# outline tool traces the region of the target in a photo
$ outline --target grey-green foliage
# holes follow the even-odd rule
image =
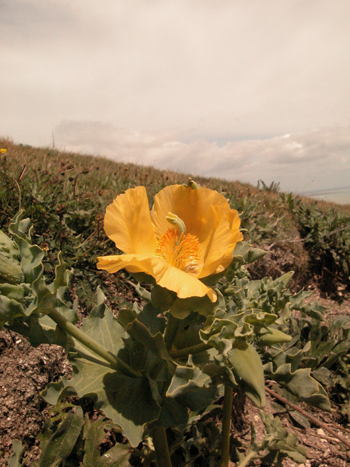
[[[20,254],[19,249],[16,243],[12,241],[6,234],[0,231],[0,283],[18,284],[22,283],[24,279],[24,275],[19,261]]]
[[[7,255],[19,269],[20,273],[14,275],[18,280],[14,282],[13,277],[1,276],[2,280],[0,284],[0,329],[6,324],[11,325],[13,330],[20,332],[28,337],[33,345],[38,345],[42,343],[54,343],[56,338],[45,330],[45,323],[49,318],[45,319],[44,315],[55,309],[61,313],[72,322],[76,321],[76,305],[72,309],[64,302],[64,295],[70,280],[71,272],[67,271],[61,255],[55,272],[55,280],[50,284],[46,284],[43,263],[44,253],[40,247],[32,244],[31,235],[31,229],[29,229],[29,219],[21,219],[23,213],[18,213],[9,228],[15,242],[1,231],[1,248],[0,255]]]
[[[134,338],[130,338],[123,328],[114,317],[104,302],[105,296],[99,290],[97,304],[89,315],[84,321],[82,329],[85,333],[99,343],[103,345],[112,353],[119,356],[137,372],[138,376],[133,377],[114,370],[90,351],[75,340],[70,341],[68,348],[74,370],[71,380],[65,376],[59,383],[50,383],[42,395],[47,402],[54,404],[68,395],[76,394],[80,397],[89,396],[95,400],[96,405],[115,423],[122,427],[131,444],[135,446],[142,440],[143,425],[158,418],[161,411],[157,389],[157,375],[152,376],[155,370],[155,365],[162,366],[162,343],[158,337],[153,338],[138,320],[134,320],[132,331]]]
[[[330,404],[327,394],[319,382],[311,376],[311,371],[302,364],[301,350],[297,349],[299,338],[290,334],[290,322],[293,318],[293,311],[298,311],[306,319],[322,320],[325,309],[316,303],[306,305],[304,301],[312,293],[302,291],[294,295],[286,288],[292,276],[292,271],[274,280],[266,278],[259,280],[251,281],[246,275],[239,273],[233,262],[233,269],[227,276],[232,280],[222,286],[223,293],[227,298],[227,308],[231,316],[236,320],[242,335],[244,334],[259,349],[263,359],[265,376],[277,382],[297,399],[302,400],[326,410],[330,410]]]
[[[129,459],[130,453],[127,445],[117,443],[117,444],[101,455],[99,448],[106,434],[106,430],[114,427],[107,418],[100,418],[93,422],[83,415],[82,409],[78,406],[74,408],[67,413],[59,406],[57,415],[47,420],[41,432],[38,437],[42,453],[39,459],[30,465],[33,467],[125,467],[130,466]],[[23,457],[24,449],[22,445],[18,440],[13,441],[14,454],[8,460],[8,467],[22,467],[27,460]]]
[[[16,440],[14,440],[12,446],[14,451],[12,455],[7,461],[8,465],[8,467],[23,467],[26,461],[23,457],[22,459],[25,448],[20,441]]]
[[[320,383],[326,387],[328,392],[331,392],[336,399],[340,407],[341,412],[350,419],[350,400],[349,396],[350,382],[350,317],[345,315],[340,315],[328,322],[323,321],[314,316],[306,316],[301,314],[298,316],[293,316],[290,321],[290,331],[293,336],[291,343],[291,347],[284,350],[288,354],[293,354],[298,360],[299,366],[306,370],[310,368],[312,376]]]
[[[297,397],[324,408],[328,408],[326,396],[321,386],[311,377],[309,372],[298,368],[300,359],[291,359],[289,350],[284,349],[292,338],[287,331],[293,308],[313,317],[322,315],[320,307],[302,304],[306,294],[301,293],[294,296],[285,289],[292,274],[287,274],[276,280],[251,281],[244,265],[261,257],[265,253],[241,242],[236,248],[233,261],[225,278],[217,277],[216,292],[219,300],[213,304],[195,297],[181,301],[164,289],[154,286],[151,293],[138,286],[137,290],[145,301],[143,306],[129,304],[120,308],[117,320],[106,305],[102,291],[97,291],[97,304],[83,323],[82,332],[123,361],[130,371],[116,369],[63,330],[48,315],[52,309],[60,312],[72,323],[76,318],[75,310],[68,307],[63,298],[70,276],[60,255],[54,281],[47,286],[43,273],[43,252],[31,242],[28,219],[22,221],[18,215],[9,228],[17,245],[16,257],[23,273],[23,282],[14,286],[26,288],[27,294],[24,299],[2,296],[5,311],[0,316],[7,327],[28,336],[33,345],[43,343],[58,343],[66,349],[74,370],[71,380],[65,377],[59,382],[49,384],[42,395],[47,402],[55,404],[68,395],[89,396],[111,421],[120,427],[133,446],[137,446],[147,431],[154,426],[173,427],[188,423],[189,411],[201,411],[212,403],[220,386],[224,383],[244,392],[259,407],[265,406],[264,372]]]
[[[347,215],[342,215],[331,209],[326,212],[321,211],[315,204],[307,207],[301,204],[296,212],[300,228],[301,234],[304,239],[304,244],[309,253],[312,263],[314,269],[320,277],[321,284],[323,289],[333,293],[337,291],[338,286],[344,286],[350,289],[350,217]]]
[[[254,430],[253,433],[253,437],[252,450],[258,455],[254,456],[259,458],[267,465],[274,465],[277,467],[283,467],[283,460],[287,457],[300,464],[305,463],[308,457],[306,448],[298,443],[297,435],[283,428],[282,424],[279,418],[275,417],[271,414],[260,411],[260,415],[265,426],[266,435],[262,441],[256,442]],[[262,455],[258,453],[262,451]]]

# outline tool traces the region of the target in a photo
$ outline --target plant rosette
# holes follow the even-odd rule
[[[80,328],[76,327],[76,302],[71,309],[63,300],[71,276],[60,253],[53,283],[47,284],[44,276],[43,251],[31,242],[28,219],[22,220],[20,213],[9,227],[15,242],[4,234],[0,239],[2,256],[8,258],[13,266],[11,275],[1,271],[0,306],[0,325],[25,335],[34,346],[43,343],[63,345],[73,366],[73,377],[49,384],[41,396],[53,406],[68,395],[90,396],[96,405],[112,422],[120,427],[132,446],[137,446],[149,433],[152,437],[159,465],[171,467],[169,452],[166,446],[166,428],[186,426],[191,411],[196,413],[212,405],[220,386],[225,385],[224,413],[228,416],[223,431],[222,466],[228,466],[231,398],[233,390],[242,391],[261,409],[266,403],[264,373],[298,398],[327,409],[329,401],[322,387],[314,380],[306,369],[298,369],[299,357],[290,362],[295,352],[284,345],[292,346],[291,337],[279,330],[288,321],[292,307],[316,316],[321,313],[310,305],[308,309],[300,307],[306,293],[291,298],[284,290],[292,274],[287,274],[276,280],[249,281],[244,265],[261,257],[264,252],[243,243],[238,214],[221,194],[209,189],[198,187],[192,182],[187,186],[168,186],[157,194],[150,213],[145,187],[134,188],[117,197],[107,209],[105,220],[106,233],[124,254],[99,258],[98,267],[113,273],[124,268],[134,275],[140,274],[154,281],[150,292],[137,284],[136,290],[143,299],[143,305],[123,303],[116,318],[106,305],[102,290],[97,290],[97,303]],[[264,366],[259,352],[271,345],[275,349],[270,354],[264,353],[268,362]]]

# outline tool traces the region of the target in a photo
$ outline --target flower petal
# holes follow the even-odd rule
[[[157,238],[170,226],[165,216],[171,211],[183,220],[186,226],[186,232],[197,236],[200,242],[203,267],[198,273],[198,277],[205,277],[216,272],[218,268],[222,270],[228,266],[232,259],[232,252],[236,243],[242,239],[242,235],[239,231],[240,222],[237,211],[231,209],[226,198],[217,192],[206,188],[193,189],[179,185],[165,187],[155,197],[154,204],[151,212],[151,216]],[[224,268],[220,266],[224,263]]]
[[[107,207],[104,224],[105,231],[108,237],[113,240],[117,247],[122,251],[126,253],[134,253],[146,255],[154,255],[156,248],[156,238],[152,226],[147,196],[145,187],[141,186],[136,188],[130,189],[116,198],[111,205]]]
[[[225,207],[229,209],[229,205],[226,199],[221,195],[215,191],[205,188],[192,189],[192,188],[180,185],[172,185],[165,188],[155,195],[154,202],[151,213],[151,217],[157,239],[171,226],[166,219],[167,214],[171,212],[181,218],[184,222],[186,226],[186,232],[197,236],[201,244],[207,235],[207,224],[212,215],[210,207],[214,205]]]
[[[212,302],[215,302],[217,298],[215,292],[200,281],[194,277],[172,266],[160,258],[154,257],[149,257],[145,255],[126,254],[124,255],[117,255],[102,257],[98,258],[97,268],[105,270],[111,273],[116,272],[124,268],[131,273],[143,272],[154,277],[158,285],[176,293],[179,298],[188,298],[194,296],[202,297],[207,295]]]
[[[154,264],[153,275],[158,285],[159,285],[169,290],[176,292],[178,298],[201,297],[208,295],[209,299],[214,302],[218,299],[214,291],[199,280],[193,276],[172,266],[164,261],[161,260]]]
[[[201,245],[204,257],[204,265],[200,273],[199,277],[206,277],[216,272],[217,268],[221,265],[222,261],[230,247],[231,233],[226,214],[228,209],[220,206],[211,206],[212,216],[207,225],[208,234],[205,240]]]
[[[143,272],[150,275],[153,275],[153,271],[151,261],[152,258],[147,255],[131,254],[127,254],[123,255],[114,255],[99,257],[98,258],[97,268],[105,270],[110,273],[114,273],[122,269],[126,269],[132,273],[138,273]]]
[[[236,210],[231,209],[225,213],[229,223],[231,234],[230,245],[223,258],[219,267],[217,268],[216,273],[220,273],[229,266],[232,261],[233,257],[233,252],[237,243],[243,240],[243,234],[239,231],[241,221]]]
[[[233,209],[231,209],[226,213],[230,228],[231,232],[231,236],[230,249],[232,248],[232,252],[235,247],[236,243],[243,240],[243,234],[239,231],[240,227],[241,221],[239,217],[238,211]]]

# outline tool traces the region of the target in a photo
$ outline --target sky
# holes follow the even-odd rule
[[[350,186],[350,0],[176,0],[1,0],[0,5],[0,135],[19,143],[63,149],[198,175],[218,177],[256,184],[260,180],[279,183],[283,191],[306,192]]]

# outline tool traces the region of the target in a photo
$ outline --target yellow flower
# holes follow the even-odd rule
[[[97,267],[113,273],[124,268],[131,273],[145,273],[153,277],[158,285],[176,293],[178,298],[201,297],[207,295],[213,303],[217,298],[214,291],[200,280],[223,271],[231,264],[235,245],[244,238],[239,230],[240,222],[237,211],[230,208],[228,201],[217,192],[206,188],[193,189],[189,186],[173,185],[163,189],[154,197],[154,204],[150,213],[145,187],[132,188],[120,195],[107,208],[104,224],[105,231],[108,236],[124,254],[103,257],[99,257]]]
[[[0,151],[1,154],[5,154],[7,151],[7,149],[5,148],[1,148]]]

